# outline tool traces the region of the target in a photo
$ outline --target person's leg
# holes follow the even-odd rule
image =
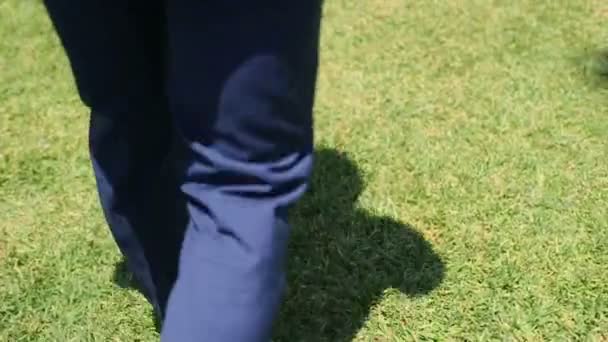
[[[168,181],[172,170],[162,167],[171,147],[172,129],[164,88],[164,46],[165,42],[164,5],[158,0],[88,0],[84,1],[46,0],[45,4],[68,56],[81,98],[91,110],[90,135],[90,151],[102,206],[113,235],[137,281],[158,312],[164,304],[177,269],[178,240],[171,216],[174,198]],[[168,198],[173,198],[169,205],[165,202]]]
[[[284,287],[284,261],[289,232],[287,209],[305,193],[312,167],[313,149],[312,111],[317,67],[319,6],[317,1],[211,1],[173,0],[168,2],[169,52],[169,94],[172,113],[175,117],[179,131],[189,146],[188,164],[182,189],[188,200],[190,219],[181,254],[178,278],[170,297],[161,338],[163,342],[216,341],[246,342],[268,341]]]

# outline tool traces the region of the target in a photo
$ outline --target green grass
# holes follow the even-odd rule
[[[608,6],[597,0],[439,1],[372,0],[362,1],[332,0],[326,2],[316,116],[319,157],[313,189],[294,214],[289,293],[276,329],[276,341],[543,340],[607,341],[608,332],[608,82],[605,77],[608,61],[600,52],[608,46]],[[77,98],[65,57],[38,0],[0,0],[0,341],[153,341],[158,338],[148,305],[136,291],[117,286],[114,273],[121,259],[100,214],[86,149],[87,112]]]

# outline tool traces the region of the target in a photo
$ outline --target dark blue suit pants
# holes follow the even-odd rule
[[[320,1],[234,0],[45,0],[46,6],[67,54],[81,99],[91,109],[90,150],[102,207],[116,242],[144,293],[163,319],[161,340],[168,342],[211,341],[268,341],[285,284],[284,266],[289,230],[287,211],[306,190],[312,166],[313,150],[312,112],[317,64]]]

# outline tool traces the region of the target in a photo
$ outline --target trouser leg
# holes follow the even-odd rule
[[[168,2],[169,60],[169,93],[171,108],[179,131],[188,146],[187,166],[182,189],[187,198],[190,218],[181,254],[178,279],[170,297],[161,340],[168,342],[209,341],[268,341],[284,287],[284,262],[289,232],[287,209],[298,200],[306,189],[312,166],[313,150],[312,112],[317,64],[319,4],[314,1],[295,2],[263,1],[208,1],[174,0]]]
[[[90,151],[102,206],[113,235],[129,266],[145,294],[158,312],[165,303],[176,270],[179,238],[172,223],[174,211],[166,208],[173,208],[172,169],[166,163],[172,140],[171,120],[164,91],[164,8],[162,2],[151,0],[128,0],[116,1],[88,0],[84,1],[46,0],[45,4],[67,53],[82,100],[91,110],[90,135]]]

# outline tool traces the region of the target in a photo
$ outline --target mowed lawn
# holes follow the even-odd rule
[[[276,328],[275,341],[444,341],[449,340],[608,341],[608,78],[608,59],[601,54],[608,45],[608,4],[598,0],[492,0],[416,1],[394,0],[326,0],[316,114],[317,167],[312,190],[293,213],[294,228],[289,263],[289,290]],[[140,294],[127,286],[128,278],[121,266],[121,258],[102,219],[87,153],[87,110],[79,102],[63,52],[38,0],[0,0],[0,341],[156,341],[158,336],[150,309]]]

